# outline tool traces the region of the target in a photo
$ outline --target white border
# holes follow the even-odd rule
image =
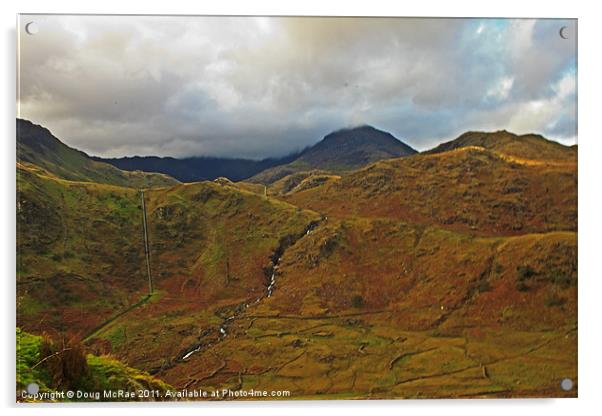
[[[602,212],[600,202],[602,151],[602,134],[600,77],[602,73],[599,53],[602,22],[593,2],[558,1],[532,2],[513,0],[494,2],[464,0],[403,2],[380,0],[355,0],[337,1],[315,0],[294,1],[263,0],[199,2],[179,0],[164,0],[160,2],[129,2],[122,0],[105,0],[94,2],[67,0],[6,0],[1,4],[2,40],[2,78],[4,96],[0,103],[4,132],[0,162],[3,187],[0,222],[3,237],[0,255],[3,305],[1,355],[2,376],[0,382],[1,405],[8,408],[7,414],[30,414],[38,409],[49,415],[90,414],[106,414],[107,410],[97,405],[27,407],[14,405],[14,326],[15,222],[15,99],[16,13],[29,13],[210,14],[298,15],[409,16],[500,17],[567,17],[579,19],[579,58],[578,67],[579,101],[579,399],[548,400],[452,400],[355,402],[327,401],[306,402],[202,403],[175,405],[110,405],[112,414],[127,414],[162,415],[166,413],[215,414],[225,415],[245,413],[278,414],[295,414],[344,412],[353,415],[364,415],[369,411],[394,414],[495,415],[534,412],[548,415],[591,414],[602,408],[599,397],[600,377],[601,334],[599,321],[602,292],[600,267],[601,263],[596,257],[602,234],[601,224]]]

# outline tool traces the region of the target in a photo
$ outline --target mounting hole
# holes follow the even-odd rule
[[[36,383],[30,383],[27,387],[27,393],[31,395],[37,395],[40,389],[39,385]]]
[[[560,384],[562,389],[566,391],[570,391],[573,387],[573,382],[570,378],[566,378],[562,380]]]
[[[25,31],[30,35],[34,35],[38,33],[39,32],[39,28],[37,24],[34,22],[30,22],[25,25]]]

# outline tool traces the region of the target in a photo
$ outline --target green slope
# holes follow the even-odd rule
[[[102,401],[108,401],[103,397],[104,391],[112,391],[116,392],[120,390],[131,392],[136,392],[142,390],[153,390],[163,393],[174,388],[163,382],[153,377],[144,372],[130,367],[109,356],[99,356],[87,353],[82,364],[82,375],[70,388],[92,393],[99,392]],[[56,380],[50,375],[51,371],[49,367],[50,357],[44,354],[45,342],[41,336],[32,335],[17,328],[16,339],[17,361],[17,372],[16,377],[17,399],[21,401],[38,401],[28,397],[23,397],[22,392],[26,390],[29,384],[34,383],[40,387],[39,393],[50,394],[64,390],[56,385]],[[68,401],[86,401],[88,400],[76,397]],[[63,398],[57,401],[65,401]],[[142,398],[138,400],[146,400]],[[94,399],[90,401],[98,401]]]
[[[138,171],[132,172],[123,171],[109,164],[92,160],[87,154],[67,146],[54,136],[50,131],[43,127],[22,119],[17,119],[17,162],[24,164],[33,164],[60,178],[69,180],[101,183],[138,188],[146,188],[172,185],[178,183],[178,181],[166,175],[157,173],[147,173]]]
[[[101,184],[69,181],[46,176],[29,167],[20,167],[18,171],[17,228],[17,324],[28,332],[67,332],[82,339],[122,312],[137,304],[148,293],[144,251],[140,194],[134,189]],[[217,307],[259,296],[266,290],[266,269],[270,267],[271,256],[285,238],[301,234],[311,221],[319,220],[319,215],[238,187],[232,183],[202,182],[146,191],[153,277],[157,291],[155,296],[137,307],[146,317],[135,323],[128,317],[124,321],[133,327],[139,324],[144,337],[153,328],[160,330],[167,324],[190,328],[182,338],[170,336],[161,343],[150,344],[150,348],[185,348],[193,339],[192,325],[213,316]],[[109,329],[103,336],[110,348],[123,348],[123,333]],[[147,314],[149,310],[159,310],[160,322],[151,328],[147,325],[152,318]],[[152,357],[151,364],[160,362],[164,354],[158,353]],[[169,320],[164,313],[172,311]],[[128,334],[138,330],[130,328]]]

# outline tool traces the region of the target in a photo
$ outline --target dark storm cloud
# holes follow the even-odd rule
[[[561,39],[557,32],[562,25],[574,40],[575,23],[571,21],[541,20],[297,18],[263,18],[159,17],[23,16],[22,23],[35,20],[41,29],[37,36],[20,35],[20,116],[44,125],[69,144],[96,155],[117,156],[140,154],[181,156],[204,155],[259,157],[282,155],[314,143],[333,129],[367,123],[391,132],[421,150],[471,129],[508,129],[519,133],[536,132],[569,143],[575,140],[576,67],[574,41]]]

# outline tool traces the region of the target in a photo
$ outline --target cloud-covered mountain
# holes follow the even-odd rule
[[[354,169],[378,160],[414,154],[416,151],[390,134],[370,126],[359,126],[361,127],[342,129],[328,134],[318,143],[300,152],[280,158],[270,158],[257,161],[246,159],[218,158],[212,157],[173,158],[149,157],[129,157],[108,159],[96,158],[97,160],[109,163],[121,169],[164,173],[184,182],[192,182],[204,180],[212,180],[219,177],[226,177],[231,180],[238,181],[253,177],[256,182],[271,182],[294,172],[318,169],[332,171],[341,171]]]
[[[320,170],[335,172],[346,171],[358,168],[379,160],[411,155],[418,152],[389,133],[367,125],[354,128],[342,129],[328,134],[319,142],[303,151],[299,157],[290,163],[267,170],[255,176],[252,180],[256,182],[271,183],[290,174],[303,171]]]
[[[246,179],[266,169],[288,163],[297,158],[299,154],[294,154],[281,158],[269,158],[258,161],[247,159],[240,159],[209,157],[195,157],[178,159],[170,157],[141,156],[105,159],[96,157],[95,160],[103,161],[124,170],[132,171],[159,172],[169,175],[183,182],[192,182],[215,179],[219,177],[226,177],[231,180],[236,181]]]

